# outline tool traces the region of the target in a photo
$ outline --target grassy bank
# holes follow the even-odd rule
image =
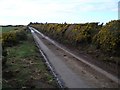
[[[6,55],[7,61],[5,67],[3,69],[3,76],[2,87],[3,89],[8,88],[40,88],[56,88],[57,86],[56,82],[51,74],[48,70],[48,69],[44,63],[44,59],[43,58],[40,54],[37,47],[36,46],[33,40],[33,38],[31,34],[27,34],[27,40],[22,41],[18,42],[20,43],[11,47],[6,47],[7,53],[7,57]]]

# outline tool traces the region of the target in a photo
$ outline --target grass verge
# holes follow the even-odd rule
[[[21,41],[20,44],[17,45],[12,47],[8,47],[7,50],[8,54],[7,57],[6,68],[3,69],[3,82],[2,80],[3,89],[6,88],[54,88],[58,87],[56,82],[46,66],[43,61],[44,61],[43,57],[40,55],[38,49],[35,44],[33,40],[33,38],[31,34],[28,34],[28,39],[25,41]]]

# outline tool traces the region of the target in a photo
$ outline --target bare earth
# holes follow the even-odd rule
[[[41,35],[36,32],[31,28],[30,27],[33,36],[36,42],[38,43],[39,47],[45,54],[49,60],[49,61],[55,70],[55,71],[58,75],[58,76],[63,82],[66,87],[71,88],[118,88],[118,84],[117,84],[103,75],[97,72],[93,69],[87,65],[81,62],[74,57],[72,56],[68,53],[61,49],[57,47],[52,43],[46,39]]]

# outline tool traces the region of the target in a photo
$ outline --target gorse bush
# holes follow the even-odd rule
[[[65,34],[65,37],[70,40],[72,40],[72,43],[83,44],[87,43],[86,44],[93,42],[92,41],[91,42],[92,38],[97,31],[98,31],[99,27],[100,26],[96,23],[88,23],[86,24],[81,24],[75,25],[72,27],[71,25],[72,28],[67,30]]]
[[[17,40],[16,32],[5,32],[7,33],[3,33],[2,36],[2,45],[5,46],[11,46],[15,45],[18,41]]]
[[[2,34],[2,45],[6,47],[8,46],[12,46],[18,43],[19,43],[20,40],[25,40],[27,37],[26,32],[23,30],[16,30],[14,31],[6,32]]]
[[[27,38],[26,31],[24,30],[21,30],[17,31],[16,35],[18,40],[26,40]]]
[[[116,54],[116,55],[120,54],[120,20],[116,20],[112,21],[103,26],[103,24],[99,25],[98,23],[93,23],[77,24],[65,24],[49,23],[44,23],[46,24],[40,23],[31,23],[30,26],[34,27],[40,31],[41,32],[50,37],[59,41],[63,43],[66,43],[71,45],[82,46],[87,46],[85,45],[89,46],[93,45],[98,49],[99,49],[104,52],[107,53]]]
[[[39,23],[41,24],[36,23],[38,24],[30,24],[37,29],[38,29],[42,32],[48,36],[50,36],[50,37],[62,42],[68,43],[73,45],[76,44],[74,45],[78,44],[91,43],[92,41],[92,37],[99,31],[100,27],[101,26],[97,24],[99,23],[94,23],[78,24],[65,24],[67,23],[63,24],[59,24],[55,23],[54,24],[50,23],[45,24]]]
[[[114,54],[119,54],[120,46],[120,25],[119,27],[120,21],[112,21],[106,24],[106,25],[102,27],[100,31],[94,36],[93,41],[95,43],[96,47],[102,50],[102,51]]]

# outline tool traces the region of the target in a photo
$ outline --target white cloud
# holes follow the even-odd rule
[[[50,20],[59,21],[64,19],[68,20],[65,18],[68,17],[68,16],[72,18],[77,17],[78,19],[78,15],[75,14],[80,14],[79,16],[83,14],[81,13],[88,12],[89,15],[89,12],[103,12],[117,12],[117,0],[0,0],[0,9],[1,13],[0,16],[0,20],[3,20],[2,22],[0,21],[0,24],[9,22],[9,23],[14,21],[19,22],[21,22],[25,20],[30,22],[30,20],[39,20],[37,19],[43,20],[43,21],[48,19],[48,21]],[[62,18],[59,18],[60,17]],[[13,19],[15,20],[12,20]]]

